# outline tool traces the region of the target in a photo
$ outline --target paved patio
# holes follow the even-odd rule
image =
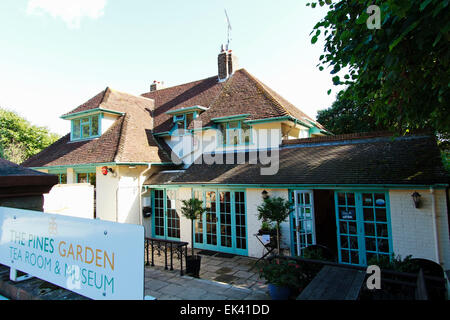
[[[196,253],[201,255],[201,270],[199,279],[185,275],[181,277],[180,272],[179,261],[174,257],[173,264],[174,270],[169,270],[165,270],[164,265],[164,255],[158,256],[155,253],[155,267],[145,266],[145,295],[152,296],[159,300],[261,300],[265,300],[270,299],[267,292],[267,286],[264,280],[259,278],[258,271],[256,267],[252,269],[257,259],[239,256],[229,255],[197,250]],[[170,269],[170,259],[168,259],[169,263],[169,269]]]

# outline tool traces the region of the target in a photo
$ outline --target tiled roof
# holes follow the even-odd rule
[[[224,84],[219,82],[217,76],[176,86],[158,90],[142,94],[142,96],[155,100],[155,109],[153,114],[154,118],[154,132],[159,133],[169,131],[173,126],[172,116],[166,113],[167,111],[196,106],[209,107],[219,94]]]
[[[0,197],[4,196],[6,192],[8,194],[14,193],[17,194],[32,193],[41,190],[33,187],[40,186],[46,192],[54,185],[58,183],[58,178],[57,176],[44,173],[20,166],[7,160],[0,158]],[[12,190],[16,187],[20,187],[18,190]]]
[[[213,164],[209,165],[204,161],[200,164],[193,164],[184,173],[170,183],[177,184],[259,184],[351,185],[358,184],[383,185],[421,185],[446,184],[450,181],[449,176],[443,167],[435,138],[431,136],[420,136],[392,137],[380,136],[370,138],[365,137],[351,140],[343,139],[319,143],[302,143],[283,146],[279,151],[279,171],[274,175],[261,175],[261,168],[270,166],[260,164],[248,164],[249,151],[245,154],[247,161],[243,164],[221,164]]]
[[[239,69],[225,82],[218,82],[217,76],[194,82],[146,93],[142,96],[155,100],[154,124],[154,133],[168,132],[173,126],[172,116],[165,112],[198,105],[209,109],[201,114],[199,118],[203,127],[212,126],[212,119],[220,117],[244,114],[249,114],[248,120],[255,120],[290,116],[302,121],[306,119],[316,124],[319,128],[323,129],[323,127],[261,82],[244,69]],[[193,122],[189,128],[193,129]]]
[[[200,106],[210,108],[199,116],[203,126],[211,126],[213,118],[241,114],[249,114],[248,120],[256,120],[287,116],[291,116],[300,120],[307,119],[314,121],[247,72],[244,68],[235,72],[226,82],[219,82],[217,76],[143,94],[142,96],[135,96],[107,88],[73,110],[63,116],[68,116],[99,108],[123,113],[109,130],[97,139],[84,141],[70,142],[70,135],[65,136],[48,148],[23,163],[24,166],[35,167],[114,162],[130,163],[145,162],[170,162],[171,155],[163,141],[157,141],[152,133],[168,132],[173,126],[172,116],[165,112],[189,107]]]
[[[131,95],[108,88],[76,109],[72,113],[88,110],[87,108],[97,108],[99,101],[107,109],[123,113],[108,130],[97,139],[74,142],[70,142],[70,134],[68,134],[38,154],[25,161],[23,165],[29,167],[37,167],[116,162],[128,163],[153,162],[170,162],[170,157],[158,144],[152,134],[152,119],[151,114],[153,107],[153,101],[145,98]]]

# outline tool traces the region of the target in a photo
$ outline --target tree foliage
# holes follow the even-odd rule
[[[280,236],[279,232],[281,223],[285,221],[289,217],[290,213],[294,211],[294,204],[280,197],[275,197],[273,198],[269,197],[263,200],[263,204],[257,207],[258,213],[258,219],[264,221],[268,221],[275,222],[277,227],[277,248],[280,254]]]
[[[16,113],[2,108],[0,108],[0,157],[19,164],[21,163],[33,155],[36,154],[56,141],[60,136],[50,132],[47,128],[33,125]]]
[[[376,117],[372,114],[370,106],[371,101],[357,102],[347,97],[349,95],[338,94],[337,98],[330,108],[318,111],[317,117],[317,121],[327,128],[330,131],[334,134],[344,134],[361,132],[384,131],[388,129],[382,124],[377,121]]]
[[[340,1],[317,1],[306,4],[314,7],[318,5],[328,6],[329,10],[324,18],[316,24],[311,34],[313,43],[323,36],[325,40],[325,47],[318,66],[320,70],[331,69],[334,85],[351,85],[353,90],[342,91],[342,97],[362,105],[369,101],[370,113],[382,124],[398,132],[425,128],[445,132],[450,132],[450,109],[449,105],[450,74],[449,65],[450,15],[449,0],[344,0]],[[377,5],[380,13],[380,29],[371,29],[368,21],[373,21],[375,12],[368,10],[371,5]]]
[[[192,256],[194,256],[194,220],[199,219],[204,212],[206,212],[206,208],[203,207],[203,203],[200,199],[192,198],[188,200],[182,200],[182,204],[181,211],[182,215],[191,221],[191,248]]]

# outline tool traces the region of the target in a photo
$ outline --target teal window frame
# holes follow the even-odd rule
[[[80,182],[79,181],[79,175],[82,174],[86,174],[86,177],[87,181],[83,183],[89,183],[96,187],[96,169],[95,167],[93,168],[87,168],[75,170],[74,175],[75,173],[75,182],[78,183],[82,183]],[[90,176],[90,175],[94,174],[95,176],[95,181],[92,183]]]
[[[237,188],[194,188],[192,191],[192,199],[200,194],[202,199],[204,208],[206,208],[206,192],[215,192],[215,212],[217,219],[215,223],[216,245],[208,244],[206,242],[208,231],[207,223],[208,223],[206,216],[209,212],[205,212],[201,218],[194,221],[194,242],[195,248],[216,251],[233,254],[248,256],[248,226],[247,203],[247,194],[245,189]],[[220,201],[220,192],[230,192],[230,212],[222,212],[223,206],[225,204]],[[221,231],[222,227],[227,228],[231,228],[231,234],[225,236],[227,241],[231,236],[231,247],[222,244],[223,239]],[[202,222],[202,234],[203,232],[202,242],[198,242],[198,222]],[[243,198],[236,199],[236,193],[243,193]],[[228,219],[222,223],[222,218]],[[245,245],[245,249],[241,247]]]
[[[367,258],[368,254],[374,254],[383,255],[391,258],[393,253],[393,248],[389,192],[380,190],[365,190],[361,191],[349,190],[335,190],[335,210],[338,256],[339,262],[345,264],[367,266]],[[363,204],[363,194],[383,194],[385,201],[384,206],[377,206],[375,202],[371,207]],[[368,225],[372,223],[376,225],[373,229],[378,229],[378,225],[385,225],[387,232],[387,236],[378,236],[378,234],[372,235],[369,231]],[[340,218],[340,213],[339,208],[345,208],[348,212],[348,208],[355,208],[355,219],[351,219],[345,220]],[[344,222],[351,223],[356,227],[356,233],[349,232],[350,226],[347,225],[348,231],[342,233],[340,223]],[[386,221],[377,220],[376,216],[376,209],[385,209]],[[377,248],[376,250],[368,250],[366,243],[367,239],[375,239]],[[388,251],[378,252],[378,245],[379,241],[386,241],[389,247]],[[373,208],[373,220],[370,221],[365,219],[365,213],[364,209]],[[358,252],[358,263],[352,262],[351,251]],[[354,205],[348,204],[348,193],[354,193]],[[352,248],[350,237],[356,237],[357,241],[357,249]],[[339,203],[339,193],[345,193],[345,205]],[[344,260],[342,255],[343,251],[349,251],[349,258]]]
[[[64,169],[59,169],[61,170],[55,169],[47,171],[49,174],[53,174],[58,176],[58,183],[61,184],[67,184],[67,171]],[[65,176],[65,180],[64,182],[63,176]]]
[[[248,124],[243,120],[231,120],[226,122],[222,122],[218,124],[218,138],[217,136],[218,145],[226,147],[233,146],[244,146],[253,144],[253,130],[252,126]],[[231,143],[230,133],[235,130],[238,132],[238,144]],[[248,126],[249,137],[249,141],[245,141],[245,136],[243,133],[242,124]],[[230,128],[230,123],[237,123],[237,128]],[[225,129],[225,138],[223,133]]]
[[[71,141],[77,141],[96,138],[100,137],[102,132],[101,125],[103,114],[101,113],[97,113],[99,114],[88,115],[74,119],[71,120]],[[79,120],[79,136],[75,136],[75,122]],[[97,132],[95,135],[93,132],[93,119],[96,118],[97,120]],[[89,134],[86,136],[83,135],[83,126],[86,126],[86,124],[89,128]]]
[[[309,204],[299,204],[299,210],[305,210],[303,213],[306,215],[306,209],[309,205],[311,212],[310,211],[311,218],[307,219],[305,215],[302,220],[302,223],[306,221],[310,221],[311,227],[310,232],[307,230],[300,235],[300,250],[303,251],[302,249],[306,248],[307,246],[316,244],[316,232],[315,219],[314,196],[314,191],[311,189],[288,189],[289,197],[289,201],[294,204],[294,211],[290,213],[289,219],[290,225],[290,234],[291,240],[290,244],[291,256],[298,256],[297,239],[297,232],[296,228],[297,224],[296,218],[297,212],[296,201],[294,197],[297,191],[304,194],[310,194]]]
[[[173,118],[174,120],[176,116],[180,115],[184,115],[184,119],[183,121],[184,123],[182,128],[181,128],[178,126],[178,122],[174,122],[175,124],[171,131],[170,130],[170,135],[177,136],[184,136],[190,134],[190,132],[188,132],[188,127],[190,123],[191,122],[187,123],[188,115],[192,115],[192,119],[191,121],[195,120],[198,116],[198,111],[194,111],[192,112],[188,112],[174,115]],[[184,130],[183,133],[180,133],[180,129],[182,129]]]
[[[156,188],[151,190],[152,221],[151,231],[152,233],[152,237],[167,240],[172,240],[179,241],[181,236],[181,223],[180,214],[176,208],[178,193],[176,188]],[[175,195],[173,200],[175,204],[175,211],[178,216],[178,223],[177,219],[173,219],[168,213],[168,206],[167,191],[173,191]],[[157,233],[155,220],[156,216],[155,209],[162,209],[162,218],[164,223],[163,230],[163,234]],[[155,191],[162,192],[163,199],[155,198]],[[162,208],[160,206],[156,207],[155,199],[161,200],[162,204]],[[177,236],[173,237],[169,236],[169,231],[177,233]]]

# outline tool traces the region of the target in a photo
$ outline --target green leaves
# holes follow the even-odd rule
[[[365,104],[366,99],[372,99],[368,108],[376,121],[392,129],[402,131],[415,128],[431,128],[446,132],[450,131],[450,86],[450,59],[448,47],[450,36],[450,27],[449,0],[387,0],[374,2],[380,7],[381,21],[381,29],[368,29],[366,23],[369,16],[366,11],[373,1],[348,0],[338,2],[333,6],[329,5],[327,14],[315,26],[312,33],[312,43],[317,43],[320,37],[324,35],[324,55],[320,56],[319,70],[332,67],[332,83],[337,86],[353,84],[351,96],[355,103]],[[350,69],[353,72],[343,72]]]
[[[0,142],[1,156],[8,160],[19,164],[50,145],[54,142],[59,139],[58,135],[49,132],[47,128],[35,126],[30,123],[15,112],[0,108]]]

